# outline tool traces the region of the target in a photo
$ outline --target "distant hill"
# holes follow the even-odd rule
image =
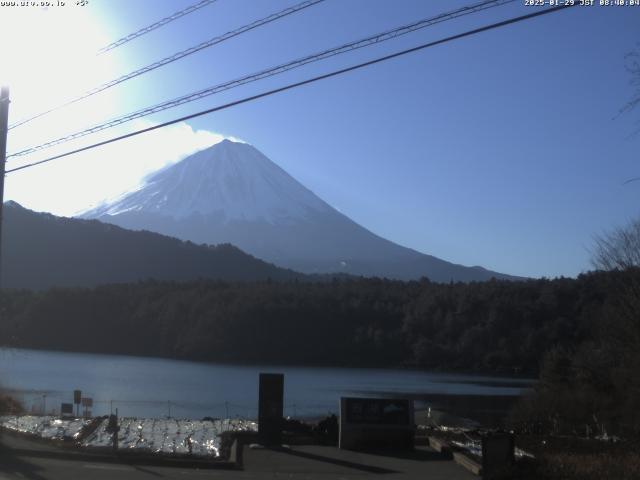
[[[242,281],[304,279],[305,275],[278,267],[257,259],[228,244],[215,246],[199,245],[144,231],[135,232],[94,220],[71,219],[31,211],[14,202],[7,202],[4,206],[4,219],[2,249],[2,286],[8,288],[21,288],[42,289],[54,286],[81,286],[88,287],[109,283],[132,282],[148,279],[184,281],[202,278]]]
[[[515,280],[522,279],[482,268],[459,265],[398,245],[375,234],[334,209],[251,145],[224,140],[152,175],[143,187],[127,194],[115,201],[83,213],[82,218],[91,218],[134,230],[149,230],[185,240],[209,244],[230,243],[259,258],[283,267],[306,273],[331,273],[340,272],[351,275],[375,276],[406,280],[425,277],[438,282],[461,281],[481,281],[493,278]]]

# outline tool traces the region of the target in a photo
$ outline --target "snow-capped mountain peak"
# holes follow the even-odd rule
[[[114,216],[129,212],[160,213],[180,220],[196,214],[221,216],[228,220],[265,221],[274,224],[305,218],[311,213],[325,211],[331,208],[324,202],[251,145],[243,143],[224,140],[150,176],[140,189],[122,197],[111,204],[86,212],[83,216]]]
[[[478,280],[506,276],[485,270],[458,265],[403,247],[376,235],[331,207],[251,145],[225,140],[155,173],[138,189],[111,203],[85,213],[83,218],[93,218],[134,230],[148,230],[198,243],[213,244],[230,243],[261,259],[305,273],[344,272],[359,275],[372,275],[406,279],[426,276],[435,281]]]

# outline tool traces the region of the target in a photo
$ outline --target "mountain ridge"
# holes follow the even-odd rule
[[[80,218],[92,218],[133,230],[149,230],[185,240],[209,244],[230,243],[257,257],[280,266],[307,273],[341,272],[353,275],[376,276],[404,280],[426,277],[434,281],[479,281],[493,278],[514,280],[519,278],[478,267],[463,266],[396,244],[375,234],[332,207],[251,145],[224,140],[150,176],[142,187],[112,202],[84,213]]]
[[[196,280],[202,278],[230,281],[261,281],[271,279],[276,281],[303,280],[311,278],[291,270],[280,268],[249,255],[232,245],[199,245],[147,231],[133,231],[97,221],[63,217],[31,211],[14,202],[6,202],[4,206],[2,238],[2,287],[9,288],[45,289],[52,287],[91,287],[104,284],[134,282],[150,279],[176,281]]]

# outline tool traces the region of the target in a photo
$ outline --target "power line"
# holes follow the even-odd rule
[[[146,27],[144,27],[135,32],[128,35],[102,48],[98,51],[98,55],[116,48],[135,39],[184,16],[194,12],[213,3],[218,0],[203,0],[160,20]]]
[[[212,38],[206,41],[194,46],[176,53],[95,87],[72,99],[66,102],[10,125],[9,130],[18,127],[67,106],[71,105],[117,85],[193,54],[197,52],[225,41],[249,31],[275,21],[324,1],[326,0],[305,0],[305,1],[250,23],[221,35]]]
[[[204,98],[211,95],[276,75],[280,74],[299,67],[345,53],[379,43],[446,21],[512,2],[516,0],[486,0],[479,3],[464,7],[387,31],[304,57],[230,81],[226,82],[149,107],[128,114],[77,132],[10,154],[7,158],[23,156],[48,148],[140,118]]]
[[[579,4],[568,4],[542,10],[488,25],[414,47],[348,67],[324,74],[248,97],[172,120],[100,142],[27,164],[9,170],[5,173],[10,173],[46,163],[77,153],[115,142],[198,117],[223,110],[282,92],[376,64],[398,57],[483,32],[495,29],[573,7]]]

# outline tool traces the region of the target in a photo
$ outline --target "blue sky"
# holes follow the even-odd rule
[[[372,231],[395,242],[451,261],[523,276],[573,276],[588,269],[593,236],[630,220],[639,213],[640,183],[621,185],[626,179],[640,175],[640,137],[632,137],[640,111],[616,118],[617,112],[633,94],[623,57],[640,41],[640,7],[595,7],[580,7],[467,38],[187,122],[192,129],[236,137],[254,145],[327,202]],[[462,6],[470,2],[438,1],[327,0],[318,5],[115,87],[84,114],[70,117],[52,115],[21,135],[30,141],[57,128],[87,125],[91,113],[97,119],[127,112],[377,32]],[[95,204],[97,192],[118,193],[119,183],[109,181],[112,161],[127,161],[117,174],[139,178],[147,155],[156,155],[154,148],[132,143],[130,151],[95,150],[92,156],[66,160],[7,176],[7,196],[32,208],[67,215]],[[105,81],[295,3],[289,0],[219,0],[212,5],[106,54],[101,78]],[[432,27],[382,44],[328,60],[155,115],[150,121],[159,122],[374,57],[534,10],[518,2]],[[90,24],[99,41],[112,41],[188,5],[193,0],[91,0],[85,9],[88,21],[63,26],[70,31]],[[12,86],[15,119],[39,108],[26,105],[30,94],[25,81]],[[86,72],[81,61],[65,71]],[[55,190],[45,185],[56,177]]]

